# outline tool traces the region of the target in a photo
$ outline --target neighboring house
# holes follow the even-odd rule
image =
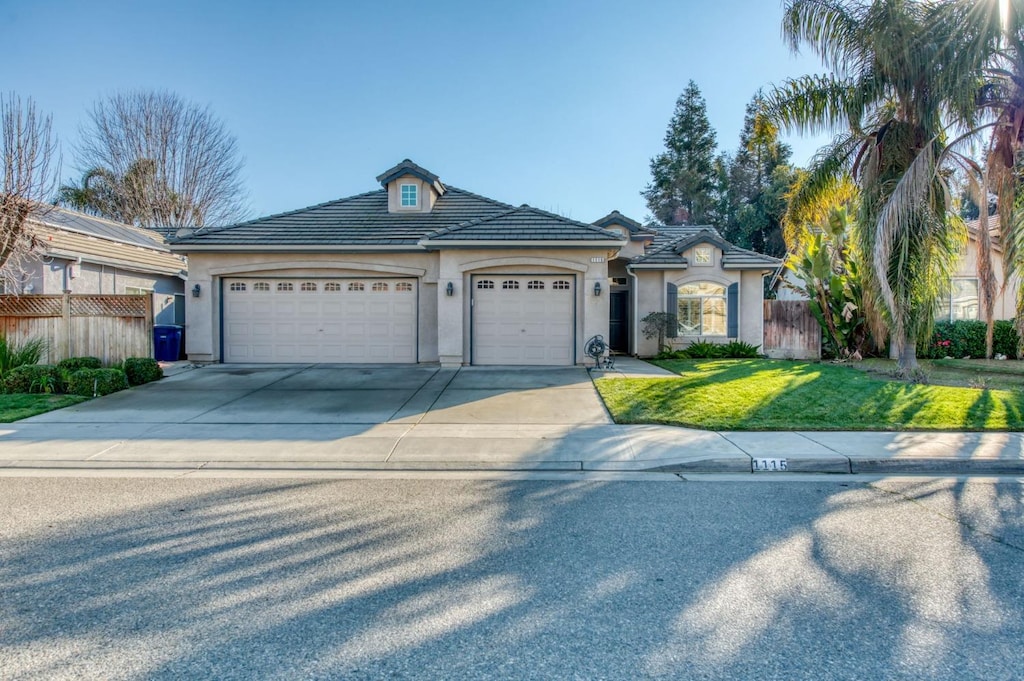
[[[939,304],[936,314],[936,321],[981,320],[979,285],[977,266],[979,220],[967,222],[969,238],[967,244],[955,265],[950,283]],[[989,229],[993,246],[993,269],[997,283],[997,294],[994,307],[994,320],[1012,320],[1016,314],[1017,297],[1020,287],[1019,278],[1014,278],[1004,287],[1005,278],[1000,244],[999,216],[990,216]],[[790,270],[782,267],[771,282],[779,300],[806,300],[800,279]]]
[[[524,205],[516,207],[443,184],[438,176],[406,159],[377,177],[383,189],[221,228],[202,228],[170,240],[172,251],[188,255],[190,297],[185,348],[191,360],[233,362],[411,363],[537,365],[583,364],[586,340],[601,334],[616,351],[644,355],[657,353],[657,341],[639,335],[639,320],[649,313],[668,310],[681,316],[677,345],[700,339],[724,342],[732,337],[760,345],[762,336],[762,277],[776,270],[779,261],[729,245],[710,227],[646,228],[616,211],[590,225]]]
[[[51,207],[40,217],[30,219],[30,228],[37,247],[28,260],[20,265],[23,272],[21,294],[59,294],[65,291],[77,294],[152,294],[155,324],[184,324],[184,281],[188,277],[185,257],[170,252],[162,237],[155,232],[111,221],[64,208]]]

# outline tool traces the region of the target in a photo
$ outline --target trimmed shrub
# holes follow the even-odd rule
[[[984,322],[973,320],[960,320],[954,322],[942,321],[935,324],[929,343],[918,348],[918,355],[923,358],[937,359],[949,356],[958,359],[967,356],[974,358],[985,358],[985,346],[986,326]],[[993,352],[1015,359],[1018,357],[1018,336],[1012,321],[1001,320],[994,323]]]
[[[725,344],[719,344],[703,341],[698,341],[680,350],[659,353],[655,358],[659,359],[694,359],[757,358],[761,356],[759,352],[760,347],[740,341],[735,340]]]
[[[73,373],[68,381],[67,392],[71,394],[80,395],[88,397],[105,395],[126,389],[130,386],[125,372],[119,369],[81,369]]]
[[[102,367],[101,359],[94,357],[69,357],[58,362],[57,367],[64,372],[71,374],[80,369],[98,369]]]
[[[130,385],[135,386],[158,380],[163,377],[163,372],[157,361],[152,358],[133,357],[125,359],[122,364],[123,370],[126,375]]]
[[[18,366],[8,371],[3,380],[4,389],[8,393],[46,393],[61,392],[63,388],[63,379],[60,371],[56,366],[50,365],[31,364]]]

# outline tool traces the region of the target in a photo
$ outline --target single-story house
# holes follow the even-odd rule
[[[194,361],[235,362],[413,363],[527,365],[572,365],[585,363],[585,343],[596,334],[604,337],[615,352],[655,355],[657,340],[642,337],[640,320],[649,313],[668,311],[679,316],[679,330],[672,343],[682,345],[694,340],[762,342],[763,277],[777,270],[778,260],[729,245],[712,227],[645,227],[615,211],[590,225],[525,205],[514,206],[445,184],[438,176],[407,159],[376,177],[381,189],[230,226],[184,230],[170,241],[172,251],[188,255],[190,296],[186,322],[186,353]]]
[[[184,257],[169,250],[162,236],[156,232],[104,219],[61,207],[48,207],[45,211],[30,218],[29,227],[36,248],[25,262],[20,263],[20,290],[9,292],[23,295],[40,294],[60,294],[66,291],[76,294],[151,294],[153,298],[154,324],[184,324],[184,284],[187,277],[187,265]]]

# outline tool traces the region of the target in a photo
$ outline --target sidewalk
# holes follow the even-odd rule
[[[343,379],[352,384],[368,381],[367,372],[288,368],[191,370],[189,363],[176,363],[167,373],[185,372],[167,381],[11,424],[0,424],[0,475],[66,474],[213,475],[246,471],[269,476],[277,473],[320,475],[328,472],[431,471],[543,471],[634,474],[647,472],[759,474],[782,470],[795,473],[956,475],[971,474],[1024,475],[1024,433],[860,432],[715,432],[659,425],[613,425],[586,374],[512,371],[378,370],[376,382],[403,381],[409,385],[361,391],[323,389]],[[648,363],[617,356],[614,369],[601,370],[604,375],[671,377],[670,373]]]

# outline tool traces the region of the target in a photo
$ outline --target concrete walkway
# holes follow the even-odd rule
[[[616,425],[611,422],[585,369],[389,367],[274,366],[254,367],[215,365],[178,373],[159,382],[0,427],[0,475],[118,471],[145,474],[215,474],[243,470],[270,473],[277,471],[565,471],[716,473],[760,473],[766,475],[779,468],[798,473],[1024,474],[1024,433],[715,432],[656,425]],[[593,375],[671,377],[670,373],[633,358],[617,358],[615,369]]]

